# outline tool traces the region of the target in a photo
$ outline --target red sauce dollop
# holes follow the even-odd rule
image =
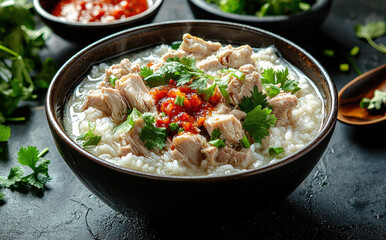
[[[108,22],[112,21],[126,18],[131,16],[136,15],[148,9],[147,0],[60,0],[53,9],[51,13],[56,16],[63,17],[68,20],[71,21],[81,22],[85,23],[90,22]]]
[[[217,90],[214,95],[206,101],[205,101],[203,96],[197,94],[197,91],[185,85],[177,87],[175,81],[171,80],[168,85],[151,89],[150,92],[151,96],[156,100],[156,105],[158,113],[165,113],[165,116],[157,119],[156,124],[157,127],[164,127],[168,129],[169,135],[174,136],[172,135],[178,134],[178,131],[171,131],[169,125],[174,122],[178,124],[180,128],[184,128],[184,132],[190,132],[195,134],[199,133],[199,129],[203,124],[207,115],[210,115],[214,108],[219,102],[221,99],[221,94]],[[183,106],[174,103],[177,96],[185,97]]]

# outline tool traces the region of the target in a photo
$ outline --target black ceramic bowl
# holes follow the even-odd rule
[[[40,17],[52,30],[54,32],[63,38],[72,41],[84,43],[89,43],[96,40],[111,34],[122,30],[152,22],[163,2],[163,0],[147,0],[149,7],[147,10],[141,13],[124,19],[106,23],[99,22],[87,23],[83,23],[67,21],[55,16],[50,13],[55,5],[60,0],[33,0],[35,10]]]
[[[201,220],[210,219],[219,213],[234,214],[249,212],[257,206],[266,206],[267,202],[283,198],[291,193],[307,176],[321,157],[327,146],[336,123],[337,107],[337,95],[335,86],[325,70],[316,60],[301,48],[281,37],[263,30],[238,24],[215,21],[176,21],[146,25],[117,33],[92,44],[82,50],[70,59],[56,74],[49,88],[46,100],[46,111],[49,125],[56,144],[64,160],[81,181],[97,196],[114,209],[123,213],[134,211],[141,214],[154,217],[173,216],[184,217],[201,216]],[[275,45],[283,57],[306,74],[315,84],[319,90],[323,99],[325,107],[325,116],[322,127],[317,136],[303,149],[271,165],[237,174],[213,177],[188,177],[162,176],[130,170],[113,164],[99,158],[89,153],[75,143],[66,133],[63,126],[63,115],[64,107],[70,95],[93,64],[102,62],[113,56],[161,44],[168,44],[181,39],[185,32],[209,40],[232,44],[248,44],[254,47],[261,47]]]
[[[292,15],[271,16],[263,17],[259,17],[248,15],[235,14],[222,11],[216,4],[210,4],[203,0],[189,0],[190,6],[196,18],[203,19],[215,19],[246,24],[262,28],[269,31],[288,34],[294,31],[297,33],[308,32],[317,29],[323,22],[328,14],[333,0],[319,0],[312,6],[310,10]]]

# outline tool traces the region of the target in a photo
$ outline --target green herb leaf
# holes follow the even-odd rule
[[[272,157],[276,157],[280,155],[281,153],[285,152],[284,148],[280,147],[270,147],[268,151],[270,156]]]
[[[220,139],[215,139],[217,140],[213,140],[209,141],[209,145],[210,144],[214,146],[219,149],[220,149],[226,146],[224,140]]]
[[[143,113],[143,120],[145,121],[145,125],[141,130],[140,134],[140,138],[144,143],[146,147],[150,150],[158,148],[162,150],[166,144],[165,145],[167,135],[167,131],[165,127],[159,128],[156,127],[152,124],[155,122],[155,118],[153,114],[149,113],[145,113],[144,115]]]
[[[262,139],[269,135],[269,128],[275,126],[277,120],[275,116],[270,113],[273,111],[267,108],[262,109],[261,105],[258,106],[256,106],[253,110],[248,113],[242,125],[245,130],[250,134],[255,141],[261,144]]]
[[[379,110],[382,108],[382,105],[386,104],[386,92],[376,89],[374,92],[374,96],[372,99],[364,98],[361,100],[360,105],[361,108],[366,108],[370,110],[374,109]]]
[[[134,125],[136,121],[142,117],[142,114],[135,108],[134,108],[131,113],[127,118],[127,120],[122,123],[115,128],[114,131],[115,132],[120,132],[125,133],[129,132]]]
[[[5,197],[5,193],[4,195],[1,191],[0,194],[0,201],[3,201]]]
[[[174,50],[178,50],[180,46],[182,43],[182,41],[174,41],[173,43],[172,41],[171,48]]]
[[[218,128],[217,128],[213,130],[211,134],[211,139],[210,137],[209,144],[210,144],[218,148],[219,149],[223,147],[225,147],[225,141],[224,139],[220,139],[221,133],[220,129]]]
[[[141,70],[140,75],[145,78],[148,77],[154,73],[152,69],[149,67],[145,67],[145,66],[140,69]]]
[[[280,93],[280,89],[286,92],[289,92],[293,94],[300,90],[300,88],[297,81],[289,79],[288,77],[289,73],[287,68],[284,70],[280,71],[275,71],[271,68],[267,69],[266,68],[262,74],[263,79],[261,79],[263,86],[266,91],[268,96],[273,97]],[[280,87],[276,86],[280,83]]]
[[[9,174],[7,178],[0,176],[0,186],[7,188],[8,188],[17,182],[21,180],[23,175],[24,175],[24,169],[20,166],[14,166],[16,167],[12,167]]]
[[[386,22],[384,21],[380,21],[376,22],[370,22],[365,25],[357,24],[355,26],[355,32],[357,37],[366,39],[369,44],[375,49],[385,54],[386,54],[386,46],[380,43],[381,44],[377,44],[372,40],[374,39],[383,36],[386,32]]]
[[[90,122],[88,123],[89,129],[90,130],[82,134],[76,138],[77,141],[81,141],[81,143],[83,147],[92,146],[97,146],[101,139],[101,136],[96,135],[91,131],[95,130],[96,126],[96,125]]]
[[[3,142],[8,141],[9,137],[10,139],[11,133],[11,128],[8,126],[7,126],[0,124],[0,142]]]
[[[38,89],[47,89],[53,77],[57,71],[57,65],[54,61],[53,58],[48,57],[48,59],[47,57],[43,63],[42,68],[42,69],[35,77],[34,79],[35,85]]]
[[[18,162],[22,165],[28,166],[32,169],[35,169],[35,166],[37,162],[39,159],[39,152],[35,146],[28,146],[27,148],[21,147],[18,153]]]
[[[267,96],[261,92],[259,92],[258,88],[256,85],[251,93],[253,95],[250,97],[244,97],[241,101],[239,105],[240,109],[246,113],[248,113],[254,109],[255,107],[261,105],[263,109],[264,108],[268,107]]]

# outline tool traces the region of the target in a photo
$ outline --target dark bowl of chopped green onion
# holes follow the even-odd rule
[[[280,0],[275,1],[269,0],[189,0],[190,6],[196,18],[201,19],[213,19],[229,21],[246,24],[262,28],[266,30],[283,34],[289,33],[294,31],[299,33],[300,32],[317,29],[323,22],[327,16],[331,8],[332,0],[298,0],[294,1]]]
[[[324,69],[310,54],[291,42],[279,36],[264,30],[239,24],[216,21],[187,20],[152,24],[126,30],[104,38],[84,48],[64,64],[54,77],[47,94],[46,103],[46,112],[49,126],[57,147],[66,163],[80,180],[98,197],[112,208],[124,214],[136,214],[163,222],[184,224],[189,220],[204,222],[254,215],[262,208],[266,208],[271,203],[288,196],[308,175],[324,153],[335,127],[337,112],[337,95],[335,85]],[[235,174],[208,176],[175,176],[151,174],[122,167],[97,157],[82,148],[64,131],[64,106],[76,87],[93,64],[100,63],[115,56],[162,44],[171,44],[180,39],[185,32],[208,40],[219,41],[225,44],[247,44],[256,48],[274,45],[281,53],[283,57],[309,77],[319,91],[324,103],[324,118],[317,136],[301,150],[274,163],[260,168],[247,170]]]

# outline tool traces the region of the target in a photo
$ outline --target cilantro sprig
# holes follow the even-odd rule
[[[220,129],[218,128],[217,128],[212,131],[212,132],[210,140],[209,139],[209,144],[210,144],[214,146],[219,149],[225,147],[225,139],[220,139],[221,133]]]
[[[272,110],[267,108],[262,109],[262,105],[260,105],[256,107],[246,115],[245,119],[242,125],[245,130],[250,134],[255,141],[261,144],[262,143],[262,139],[269,135],[269,128],[275,126],[277,120],[274,114],[271,114]]]
[[[256,85],[251,93],[252,97],[244,97],[239,104],[240,109],[247,114],[244,121],[242,125],[244,129],[245,129],[256,142],[261,143],[262,139],[269,135],[269,128],[275,126],[277,119],[273,113],[270,105],[269,107],[267,100],[267,96],[258,90]],[[241,143],[245,148],[249,148],[250,145],[246,136],[244,136]]]
[[[140,119],[142,116],[142,114],[135,108],[133,108],[131,113],[127,118],[127,120],[122,123],[115,128],[114,131],[115,132],[119,132],[126,133],[130,131],[134,125],[136,120]]]
[[[386,105],[386,92],[376,89],[374,92],[374,97],[371,99],[367,98],[363,98],[360,103],[360,107],[362,108],[366,108],[370,110],[374,109],[379,110],[381,109],[383,105]]]
[[[229,95],[226,91],[227,85],[227,81],[212,76],[206,73],[200,69],[196,67],[196,58],[185,58],[171,57],[167,59],[165,64],[155,71],[148,67],[142,67],[140,75],[144,78],[145,83],[151,88],[163,85],[167,85],[171,79],[177,81],[177,86],[188,84],[193,89],[197,90],[198,93],[205,95],[205,99],[209,99],[214,93],[217,86],[220,91],[226,99],[229,99]],[[207,84],[209,79],[213,80],[214,84],[208,87],[207,88]]]
[[[256,85],[251,93],[253,95],[250,97],[247,96],[242,99],[239,105],[240,109],[246,113],[248,113],[254,109],[257,106],[261,105],[263,109],[264,108],[269,107],[268,104],[267,99],[267,95],[266,95],[259,91],[257,86]]]
[[[162,150],[166,144],[165,145],[167,134],[167,129],[163,127],[159,128],[154,126],[153,124],[155,121],[155,117],[153,114],[149,113],[145,113],[144,115],[143,113],[143,120],[145,121],[145,125],[141,130],[140,134],[140,138],[144,143],[146,147],[150,150],[158,148],[158,149]]]
[[[9,173],[7,177],[0,176],[0,188],[15,188],[24,186],[25,187],[34,187],[38,189],[43,189],[46,183],[48,183],[51,179],[51,178],[48,172],[48,165],[50,164],[50,160],[44,159],[43,156],[48,152],[48,148],[44,149],[43,151],[39,152],[36,147],[32,146],[28,146],[27,148],[21,147],[18,153],[18,162],[22,165],[18,165],[11,168]],[[25,175],[25,169],[21,166],[26,166],[32,170],[32,173]],[[0,193],[0,200],[3,200],[5,196],[4,194]]]
[[[280,93],[281,90],[292,93],[293,94],[302,89],[298,86],[298,82],[294,80],[289,79],[288,76],[289,74],[288,69],[275,71],[271,68],[267,68],[269,69],[265,69],[262,75],[261,81],[263,86],[269,97],[273,97]],[[280,84],[280,87],[276,85]]]

